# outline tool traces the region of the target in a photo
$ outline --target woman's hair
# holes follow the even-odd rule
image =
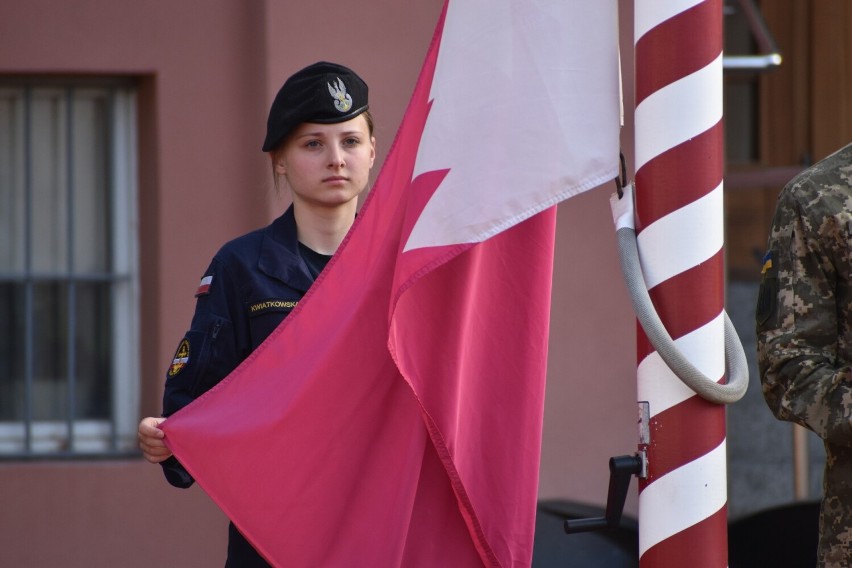
[[[276,192],[280,192],[280,177],[275,170],[275,163],[281,153],[289,140],[289,137],[280,143],[273,149],[269,153],[271,161],[273,181]],[[363,112],[359,115],[365,118],[368,128],[369,135],[372,137],[374,133],[374,121],[369,109]]]

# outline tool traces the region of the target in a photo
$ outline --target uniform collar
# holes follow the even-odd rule
[[[260,271],[272,277],[282,281],[288,285],[305,293],[314,281],[304,261],[299,253],[297,231],[292,204],[290,207],[265,230],[258,265]]]

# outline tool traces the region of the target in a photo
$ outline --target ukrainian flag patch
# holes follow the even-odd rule
[[[762,260],[762,267],[761,274],[764,274],[773,267],[772,256],[771,251],[767,251]]]

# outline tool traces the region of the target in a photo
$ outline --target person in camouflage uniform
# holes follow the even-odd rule
[[[780,193],[769,239],[756,311],[758,362],[765,401],[777,418],[797,423],[815,432],[824,442],[827,457],[824,475],[824,495],[821,509],[818,566],[829,568],[852,567],[852,147],[851,143],[798,175]]]

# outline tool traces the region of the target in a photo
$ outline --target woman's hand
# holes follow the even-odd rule
[[[139,425],[137,434],[139,445],[145,459],[152,463],[159,463],[166,460],[172,455],[171,451],[167,448],[164,442],[165,433],[158,426],[167,419],[160,417],[147,417],[142,420]]]

